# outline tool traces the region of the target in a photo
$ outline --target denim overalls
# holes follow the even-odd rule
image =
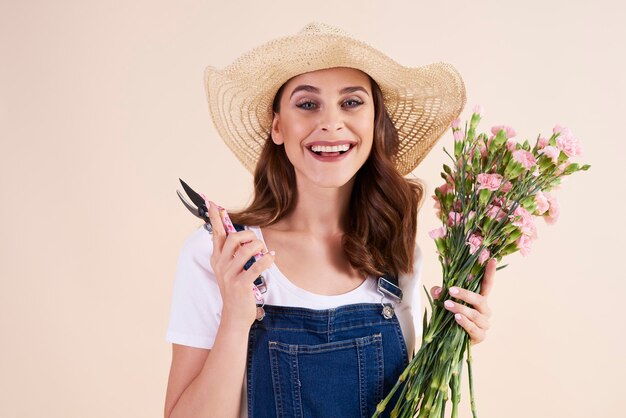
[[[369,418],[375,411],[377,403],[387,395],[408,363],[408,354],[397,315],[387,320],[381,313],[381,305],[372,303],[346,305],[325,310],[265,305],[266,316],[260,321],[255,321],[249,332],[247,363],[247,390],[249,418],[274,417],[312,417]],[[397,391],[383,416],[387,416],[401,391]]]

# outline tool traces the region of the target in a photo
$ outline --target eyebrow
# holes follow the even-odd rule
[[[301,91],[307,91],[312,93],[319,94],[321,90],[316,87],[309,85],[299,85],[291,92],[290,99],[296,92]],[[356,91],[361,91],[369,96],[369,93],[363,87],[359,86],[349,86],[351,87],[346,87],[340,90],[340,94],[352,93]]]

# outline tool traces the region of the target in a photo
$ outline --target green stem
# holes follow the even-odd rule
[[[471,343],[469,338],[466,338],[467,361],[468,369],[469,382],[470,392],[470,401],[472,414],[473,418],[477,418],[476,406],[475,401],[474,394],[473,377],[472,366]]]

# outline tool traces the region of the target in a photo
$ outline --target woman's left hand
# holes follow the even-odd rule
[[[470,342],[472,345],[482,342],[486,336],[486,331],[490,328],[489,319],[491,316],[491,311],[487,302],[488,296],[493,286],[497,261],[494,259],[490,259],[487,265],[484,277],[482,281],[480,294],[464,289],[457,287],[450,287],[449,292],[452,297],[466,302],[472,306],[462,305],[449,299],[444,302],[444,305],[447,310],[455,314],[455,319],[460,326],[466,330],[470,337]],[[431,294],[435,299],[439,297],[441,289],[438,285],[431,288]]]

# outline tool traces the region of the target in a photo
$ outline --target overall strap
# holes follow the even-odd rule
[[[377,290],[382,294],[390,297],[398,302],[402,301],[403,293],[399,286],[399,282],[397,276],[389,274],[384,274],[378,278],[377,283]]]

